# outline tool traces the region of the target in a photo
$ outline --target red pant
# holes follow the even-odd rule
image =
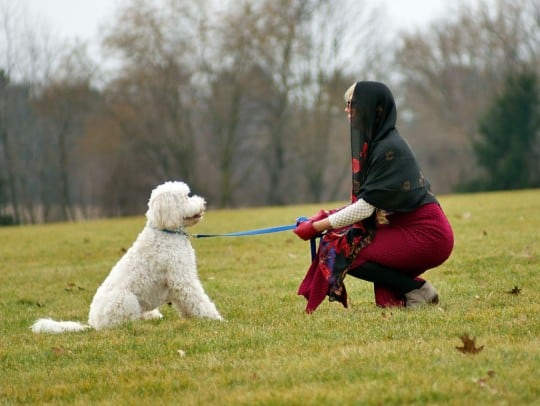
[[[444,262],[451,254],[454,242],[452,227],[438,203],[431,203],[423,206],[413,212],[397,213],[388,216],[389,224],[383,224],[378,226],[373,242],[360,251],[353,263],[351,270],[367,262],[374,262],[404,273],[416,278],[427,270],[438,266]],[[375,284],[375,291],[376,303],[382,307],[403,305],[403,294],[384,285]]]

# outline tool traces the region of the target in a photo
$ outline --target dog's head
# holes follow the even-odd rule
[[[160,185],[152,191],[148,204],[148,208],[146,215],[149,225],[156,228],[164,230],[177,230],[183,227],[195,225],[202,219],[206,205],[205,201],[201,196],[191,195],[189,186],[183,182],[175,181],[171,181]]]

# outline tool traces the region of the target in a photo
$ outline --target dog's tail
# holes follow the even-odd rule
[[[83,331],[91,328],[91,326],[83,324],[78,322],[70,321],[58,321],[48,318],[43,318],[35,321],[35,323],[29,328],[35,333],[55,333],[74,332]]]

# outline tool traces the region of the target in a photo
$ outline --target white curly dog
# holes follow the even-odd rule
[[[147,221],[146,225],[132,246],[113,268],[108,276],[96,292],[89,310],[88,325],[71,321],[58,321],[50,319],[39,319],[30,327],[34,333],[46,332],[55,333],[85,330],[91,328],[98,330],[112,327],[130,320],[162,318],[158,306],[171,302],[183,317],[205,317],[219,320],[223,320],[216,307],[205,292],[198,278],[195,253],[184,227],[192,226],[201,221],[207,203],[202,197],[191,195],[188,185],[182,182],[174,181],[161,184],[152,191],[146,214]]]

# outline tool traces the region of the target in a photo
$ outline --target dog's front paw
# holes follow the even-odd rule
[[[164,317],[163,316],[159,311],[158,309],[154,309],[154,310],[146,312],[145,312],[141,315],[141,319],[146,320],[161,319]]]
[[[210,319],[222,322],[226,322],[228,321],[219,314],[214,314],[210,315],[204,316]]]

